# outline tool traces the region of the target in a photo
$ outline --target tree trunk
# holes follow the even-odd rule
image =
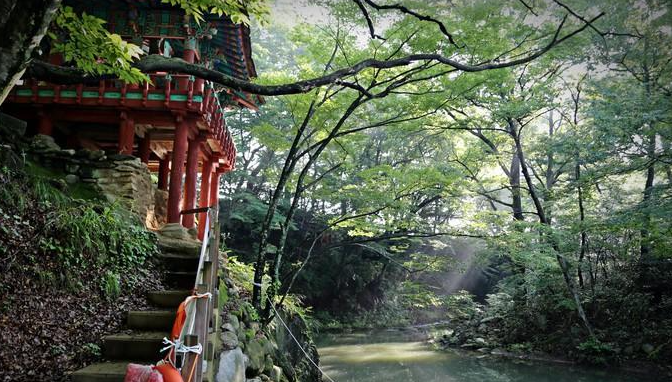
[[[514,145],[513,149],[514,153],[512,157],[511,165],[509,175],[509,181],[511,189],[512,205],[513,216],[515,220],[520,221],[524,221],[524,218],[522,206],[522,200],[520,186],[520,161],[517,147]]]
[[[3,103],[15,84],[19,80],[29,63],[34,50],[38,47],[62,0],[0,0],[0,51],[0,105]]]
[[[285,218],[285,221],[282,227],[282,231],[278,249],[274,258],[272,267],[269,270],[272,280],[271,286],[268,289],[267,304],[263,312],[264,320],[270,316],[270,307],[279,288],[280,280],[280,269],[282,262],[286,245],[288,228],[296,211],[298,203],[302,194],[305,190],[304,185],[305,178],[313,164],[315,163],[323,151],[336,136],[340,129],[347,120],[362,103],[362,94],[352,102],[332,129],[329,134],[315,150],[310,156],[310,158],[301,171],[298,177],[292,198],[292,202]]]
[[[294,138],[293,142],[286,159],[277,184],[269,201],[268,209],[261,227],[258,252],[255,267],[252,302],[255,308],[260,312],[261,304],[262,281],[265,270],[269,235],[274,215],[279,201],[285,190],[285,186],[290,176],[293,171],[297,161],[296,155],[298,151],[303,134],[314,112],[315,101],[313,101],[309,107],[305,117]]]
[[[654,162],[656,139],[655,133],[653,136],[649,138],[648,151],[649,163],[647,167],[645,184],[643,192],[642,206],[644,219],[643,223],[643,227],[640,232],[641,237],[640,252],[640,263],[644,266],[646,266],[646,262],[650,260],[651,245],[649,235],[649,227],[651,223],[651,219],[649,210],[652,205],[653,187],[655,179],[655,169]]]
[[[576,287],[572,276],[569,271],[569,265],[564,256],[560,253],[560,249],[554,237],[545,235],[550,242],[563,275],[564,280],[567,287],[575,302],[577,313],[590,337],[595,337],[592,328],[581,303],[580,295]],[[515,143],[520,162],[520,166],[536,210],[541,224],[550,225],[547,219],[541,202],[534,188],[533,182],[526,164],[522,145],[516,129],[512,128],[510,132]]]
[[[552,224],[552,204],[553,200],[552,194],[552,190],[555,183],[555,173],[554,168],[555,166],[554,153],[551,145],[547,152],[547,157],[546,170],[544,175],[545,184],[544,205],[546,217],[549,223]],[[552,141],[555,131],[555,122],[553,118],[553,111],[551,110],[549,114],[548,123],[548,135],[552,146]]]
[[[581,163],[577,162],[575,168],[575,179],[577,183],[578,202],[580,222],[581,226],[580,239],[580,250],[577,268],[577,274],[579,282],[579,285],[582,289],[584,286],[584,281],[582,271],[582,267],[583,261],[585,257],[587,244],[587,236],[584,225],[585,219],[585,210],[583,200],[583,193],[582,188],[580,183],[581,179],[581,173],[580,164]]]

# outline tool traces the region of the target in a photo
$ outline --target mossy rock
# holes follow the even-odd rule
[[[263,347],[259,340],[254,339],[247,342],[245,349],[245,354],[249,357],[249,362],[247,366],[248,375],[252,376],[256,376],[262,373],[265,367],[265,361],[266,355]]]

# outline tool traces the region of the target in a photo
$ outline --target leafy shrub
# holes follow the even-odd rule
[[[473,300],[473,297],[468,291],[462,290],[448,296],[446,296],[444,304],[447,309],[448,316],[452,319],[464,319],[473,317],[476,314],[481,312],[482,310],[481,306]]]
[[[106,296],[111,299],[115,299],[121,294],[120,275],[108,270],[105,275],[103,283],[103,289]]]
[[[581,343],[576,347],[578,351],[577,358],[585,363],[606,365],[607,364],[615,359],[616,354],[615,350],[611,344],[602,342],[595,338],[591,338]]]
[[[237,257],[233,256],[228,257],[227,267],[228,273],[231,278],[236,285],[246,291],[251,292],[253,288],[254,270],[253,266],[239,261]]]
[[[100,289],[107,297],[115,298],[120,294],[122,282],[132,284],[139,277],[137,271],[157,250],[155,236],[146,230],[137,218],[125,209],[97,198],[78,198],[83,195],[93,196],[96,192],[86,184],[74,189],[60,179],[62,175],[28,162],[24,168],[8,172],[2,176],[0,188],[0,220],[8,224],[0,224],[0,241],[11,241],[12,249],[3,249],[0,253],[11,251],[15,254],[21,254],[25,270],[32,271],[44,287],[62,286],[69,290],[78,290],[89,280],[99,283]],[[121,279],[122,274],[130,275]]]

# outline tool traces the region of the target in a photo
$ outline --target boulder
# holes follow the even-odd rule
[[[245,352],[249,359],[249,365],[247,366],[247,370],[251,375],[255,376],[260,374],[264,370],[265,364],[265,354],[264,349],[261,343],[255,339],[251,339],[246,345]]]
[[[220,338],[224,347],[227,349],[233,349],[239,346],[239,342],[238,338],[235,332],[227,331],[225,331],[221,333]]]
[[[227,317],[230,324],[233,326],[234,330],[234,331],[238,331],[240,328],[240,324],[239,320],[237,316],[231,313],[229,313]]]
[[[241,349],[236,347],[235,349],[222,352],[219,358],[219,366],[215,380],[217,382],[246,382],[245,373],[245,358]]]
[[[24,121],[3,113],[0,113],[0,134],[8,137],[19,136],[23,136],[25,133],[27,125],[27,122]]]
[[[278,366],[273,365],[273,369],[270,374],[270,378],[274,381],[279,382],[283,382],[287,379],[284,376],[282,369]]]
[[[40,151],[60,151],[61,149],[59,145],[55,143],[54,138],[50,136],[39,134],[32,138],[31,147],[34,149]]]
[[[69,174],[65,176],[65,179],[66,183],[70,184],[74,184],[78,182],[79,181],[79,177],[77,175],[71,174]]]

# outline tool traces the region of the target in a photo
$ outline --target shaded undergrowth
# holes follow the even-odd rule
[[[120,206],[99,199],[96,190],[84,184],[68,185],[62,175],[39,166],[4,148],[0,160],[0,343],[15,345],[0,349],[0,373],[3,381],[60,380],[69,372],[100,358],[102,336],[119,330],[126,310],[145,308],[144,292],[148,289],[161,289],[157,272],[151,260],[157,249],[154,235],[144,229],[140,221]]]

